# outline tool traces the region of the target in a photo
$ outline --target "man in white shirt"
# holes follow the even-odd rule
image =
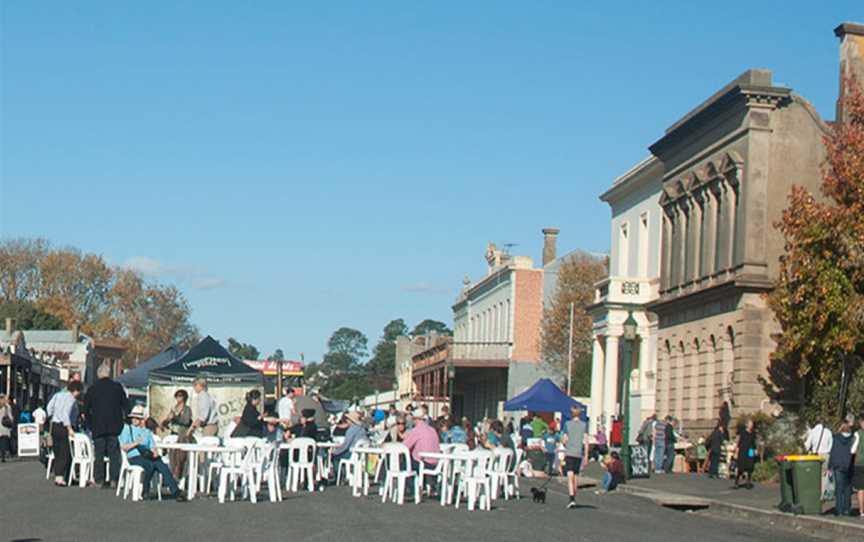
[[[809,430],[805,442],[805,448],[810,453],[826,456],[830,453],[833,442],[833,434],[829,428],[821,423],[817,423],[814,427]]]
[[[40,434],[42,433],[47,416],[45,409],[43,407],[43,402],[40,400],[36,400],[36,407],[32,413],[34,422],[38,424]]]
[[[286,429],[292,425],[293,421],[296,417],[296,407],[294,398],[295,390],[290,386],[283,387],[283,397],[277,402],[277,414],[280,422]]]

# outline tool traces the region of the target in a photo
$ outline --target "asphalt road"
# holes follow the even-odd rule
[[[122,501],[111,492],[98,489],[56,488],[44,479],[44,469],[36,462],[17,462],[0,465],[0,541],[72,541],[111,540],[160,542],[174,540],[206,541],[237,540],[335,540],[341,542],[391,540],[496,540],[692,542],[775,541],[795,542],[813,540],[802,535],[769,528],[758,524],[666,509],[640,498],[622,494],[598,496],[586,489],[578,497],[579,508],[566,510],[567,499],[562,487],[551,483],[546,505],[532,503],[529,493],[530,481],[523,481],[522,500],[497,501],[491,512],[469,512],[463,508],[442,507],[436,502],[399,505],[381,503],[378,497],[353,498],[346,487],[329,488],[323,493],[286,494],[283,503],[229,502],[221,506],[213,497],[187,503]]]

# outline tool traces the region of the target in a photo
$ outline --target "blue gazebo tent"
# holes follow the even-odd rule
[[[527,390],[505,402],[504,411],[519,411],[523,410],[541,412],[560,412],[563,419],[568,419],[571,406],[579,406],[582,410],[582,419],[587,421],[587,409],[584,404],[571,398],[549,379],[545,378],[539,380]]]

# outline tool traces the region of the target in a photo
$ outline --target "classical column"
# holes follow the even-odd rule
[[[651,340],[649,328],[646,327],[639,330],[640,339],[639,348],[639,387],[640,391],[645,391],[649,389],[646,373],[649,371],[654,371],[656,379],[656,370],[651,358]]]
[[[591,434],[595,434],[597,427],[597,423],[599,416],[604,410],[603,400],[604,378],[604,356],[602,340],[600,336],[594,336],[592,354],[591,406],[591,410],[589,411],[590,423],[590,430]]]
[[[619,354],[618,349],[619,337],[615,336],[606,336],[605,362],[603,404],[604,406],[603,411],[606,421],[606,426],[607,432],[611,427],[611,417],[616,414],[617,410],[618,394],[618,376]]]

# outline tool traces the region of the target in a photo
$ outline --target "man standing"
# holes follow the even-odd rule
[[[44,425],[47,417],[47,413],[43,407],[43,401],[37,399],[34,404],[35,408],[32,413],[34,422],[38,425],[40,436],[44,430]]]
[[[296,407],[294,398],[295,392],[294,388],[290,386],[283,387],[283,397],[278,400],[277,407],[277,413],[279,420],[285,430],[292,427],[296,418]]]
[[[215,400],[208,392],[208,385],[206,379],[202,378],[198,378],[193,382],[193,387],[196,394],[194,413],[194,420],[186,435],[192,436],[195,430],[199,428],[204,436],[215,436],[218,432],[218,418],[217,405]]]
[[[664,469],[665,473],[672,473],[674,469],[675,457],[676,457],[675,446],[677,439],[677,435],[675,431],[675,419],[670,416],[666,417],[665,433],[664,438],[665,438]]]
[[[85,395],[84,404],[84,412],[92,433],[94,458],[94,483],[110,489],[112,483],[116,485],[119,478],[121,466],[121,460],[118,437],[123,427],[128,407],[128,399],[122,385],[110,378],[110,367],[103,363],[97,370],[98,381],[90,387]],[[104,457],[109,457],[110,471],[110,479],[106,479]]]
[[[587,456],[589,443],[588,441],[586,424],[581,418],[582,411],[580,406],[575,405],[571,407],[571,419],[567,421],[564,427],[563,441],[565,448],[565,472],[568,478],[568,489],[569,497],[568,508],[576,508],[575,497],[578,487],[578,476],[582,469],[583,459]]]
[[[49,402],[46,413],[51,417],[51,434],[55,459],[54,463],[55,485],[60,486],[67,486],[65,479],[71,462],[69,439],[74,436],[74,430],[78,417],[78,407],[77,402],[83,390],[83,386],[80,381],[73,380],[68,383],[66,390],[56,393]]]

